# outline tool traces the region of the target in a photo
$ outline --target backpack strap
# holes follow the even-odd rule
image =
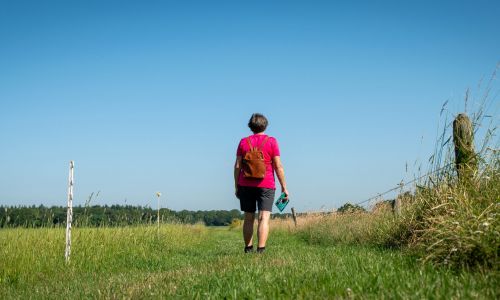
[[[251,151],[253,148],[250,138],[250,137],[246,137],[248,138],[246,139],[250,149]]]
[[[262,150],[267,141],[268,141],[269,137],[270,136],[266,136],[259,147],[257,148],[261,150]],[[253,149],[257,147],[253,147],[253,145],[252,145],[250,137],[247,137],[246,139],[248,144],[250,148],[251,151]]]
[[[268,137],[267,135],[261,144],[259,148],[259,149],[263,150],[264,145],[265,145],[269,138],[269,135]]]

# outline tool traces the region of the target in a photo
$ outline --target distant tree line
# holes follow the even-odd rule
[[[73,226],[80,226],[98,227],[103,226],[120,226],[142,224],[151,224],[157,222],[157,210],[150,207],[114,205],[108,206],[92,205],[94,206],[78,206],[73,208]],[[18,206],[14,207],[0,206],[0,228],[11,227],[57,227],[66,225],[66,207],[60,207],[56,206],[48,207],[42,205],[40,206]],[[222,226],[229,225],[233,219],[242,219],[242,215],[240,211],[235,209],[231,210],[191,211],[186,210],[178,211],[162,208],[160,211],[160,221],[164,223],[179,223],[188,224],[203,223],[208,226]]]
[[[120,226],[144,224],[152,224],[157,222],[157,210],[150,207],[135,206],[129,205],[91,205],[79,206],[73,208],[73,226],[86,226],[90,227],[111,226]],[[66,207],[55,206],[47,207],[42,205],[38,206],[0,206],[0,228],[13,227],[57,227],[66,225]],[[208,226],[227,226],[234,220],[242,220],[244,215],[237,209],[229,210],[193,211],[184,210],[174,211],[163,207],[160,211],[160,221],[163,223],[176,223],[189,224],[202,223]],[[366,212],[364,207],[350,203],[346,203],[337,210],[338,213]],[[393,208],[394,204],[394,200],[387,200],[379,203],[375,206],[375,209],[382,206]],[[282,213],[280,214],[272,214],[272,218],[291,218],[291,213]]]

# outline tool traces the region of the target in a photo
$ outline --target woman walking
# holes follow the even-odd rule
[[[257,252],[260,253],[264,252],[269,231],[269,221],[275,196],[275,182],[274,173],[275,171],[281,186],[281,191],[286,194],[286,198],[288,198],[288,192],[285,179],[284,170],[280,158],[280,151],[276,139],[265,134],[268,123],[268,121],[264,115],[256,113],[250,117],[248,125],[253,134],[247,137],[241,139],[237,151],[237,156],[234,169],[235,191],[236,196],[240,201],[240,206],[244,214],[243,234],[245,245],[244,252],[248,253],[253,251],[253,227],[257,207],[259,211],[258,218],[258,243]]]

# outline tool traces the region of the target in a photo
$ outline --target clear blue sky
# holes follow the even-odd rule
[[[101,191],[97,204],[156,205],[154,193],[161,190],[165,206],[174,209],[228,209],[239,208],[233,193],[232,169],[238,140],[249,133],[246,123],[252,112],[263,112],[270,120],[268,133],[278,138],[294,207],[302,211],[337,207],[348,201],[359,201],[413,177],[415,161],[425,162],[432,153],[441,106],[449,98],[450,114],[462,110],[465,88],[474,88],[482,77],[490,75],[500,58],[499,1],[161,1],[20,1],[0,1],[0,205],[65,205],[68,161],[75,160],[75,205],[82,204],[92,191]],[[411,170],[404,170],[408,161]]]

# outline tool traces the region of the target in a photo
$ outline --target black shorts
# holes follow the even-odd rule
[[[239,186],[238,189],[237,196],[240,201],[241,211],[255,213],[257,206],[259,211],[272,211],[273,204],[275,195],[275,189],[253,187]]]

